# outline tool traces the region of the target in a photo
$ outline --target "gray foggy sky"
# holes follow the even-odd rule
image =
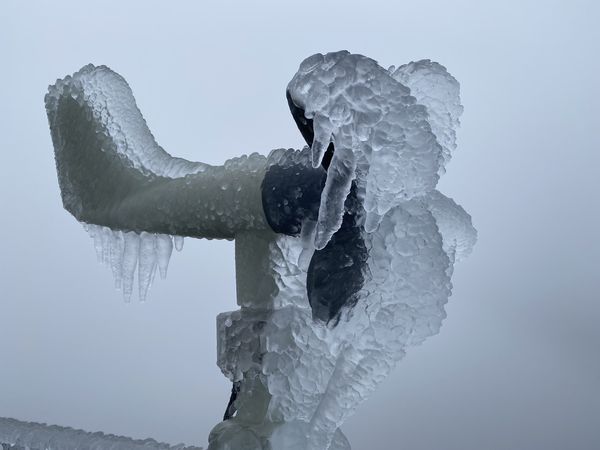
[[[456,1],[151,2],[4,1],[0,6],[0,146],[3,167],[0,269],[0,415],[138,437],[205,445],[209,430],[220,420],[231,388],[216,366],[215,315],[235,308],[233,246],[231,242],[186,240],[184,251],[173,255],[168,279],[154,283],[147,304],[124,304],[112,286],[112,274],[96,262],[92,243],[80,225],[62,209],[43,99],[47,85],[89,63],[106,64],[126,78],[157,141],[174,155],[215,164],[240,154],[303,145],[285,102],[285,87],[303,59],[313,53],[345,49],[370,56],[386,66],[426,57],[441,62],[461,82],[464,111],[456,153],[439,187],[471,213],[480,237],[473,256],[456,266],[453,292],[441,333],[410,351],[390,377],[343,428],[356,450],[591,450],[600,448],[600,261],[599,173],[600,168],[599,7],[597,1]]]

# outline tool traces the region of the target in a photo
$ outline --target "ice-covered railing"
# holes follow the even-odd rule
[[[158,442],[152,439],[138,440],[99,432],[92,433],[65,427],[51,426],[44,424],[18,421],[13,419],[0,418],[0,447],[4,450],[123,450],[203,450],[199,447],[187,446],[183,444],[173,445]]]

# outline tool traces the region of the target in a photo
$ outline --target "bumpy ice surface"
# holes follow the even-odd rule
[[[45,100],[55,153],[62,198],[65,208],[87,226],[101,261],[112,267],[117,287],[122,288],[126,301],[132,295],[134,272],[138,270],[140,300],[144,300],[157,267],[164,278],[173,246],[180,249],[183,244],[183,236],[233,239],[237,230],[265,228],[259,187],[265,169],[266,157],[257,154],[231,159],[222,166],[214,166],[172,157],[157,144],[135,102],[131,89],[123,78],[105,66],[88,65],[73,75],[57,81],[49,90]]]
[[[385,69],[368,57],[340,52],[306,58],[288,86],[288,99],[310,129],[308,147],[302,150],[274,150],[266,157],[255,154],[231,160],[218,167],[172,157],[155,142],[124,79],[106,67],[87,66],[51,87],[46,101],[64,207],[86,225],[100,259],[112,267],[117,283],[130,298],[136,269],[142,300],[157,268],[164,277],[173,247],[181,248],[183,236],[235,239],[238,309],[218,316],[218,365],[234,386],[224,420],[211,431],[209,449],[319,450],[351,448],[339,427],[390,372],[409,347],[438,332],[445,314],[454,264],[469,254],[477,238],[468,213],[434,188],[456,146],[456,131],[462,111],[458,83],[441,64],[425,60]]]
[[[477,237],[469,216],[461,207],[434,188],[455,147],[455,132],[461,112],[458,83],[441,65],[425,60],[386,70],[364,56],[340,53],[313,56],[304,61],[288,88],[293,104],[312,121],[312,148],[301,151],[274,151],[268,159],[284,174],[309,164],[316,168],[324,161],[326,150],[333,143],[335,149],[327,171],[327,180],[315,215],[301,200],[306,189],[292,195],[282,179],[285,195],[278,205],[283,210],[306,211],[301,232],[282,235],[243,233],[236,238],[237,291],[240,310],[221,314],[218,319],[218,365],[235,385],[234,417],[217,426],[211,434],[209,449],[222,449],[241,436],[254,449],[347,449],[351,447],[339,428],[351,413],[381,383],[410,347],[439,332],[452,286],[451,279],[454,263],[469,255]],[[325,299],[342,303],[335,320],[319,320],[307,289],[316,272],[325,274],[320,281],[328,292],[349,297]],[[357,201],[349,201],[355,189]]]
[[[152,439],[136,440],[124,437],[99,433],[91,433],[75,429],[55,426],[49,426],[44,424],[23,422],[12,419],[0,418],[0,447],[4,450],[91,450],[138,450],[203,450],[198,447],[189,447],[182,444],[172,446],[164,443],[160,443]]]
[[[385,70],[372,59],[343,51],[324,55],[317,54],[305,60],[287,87],[292,101],[304,110],[305,116],[313,121],[314,139],[311,149],[314,167],[320,164],[330,143],[334,143],[335,149],[321,203],[316,238],[316,248],[324,248],[333,233],[341,225],[345,200],[350,190],[352,180],[356,178],[366,214],[364,227],[369,233],[376,228],[385,213],[402,201],[410,199],[433,189],[455,145],[455,131],[462,108],[459,101],[458,83],[440,64],[423,61]]]

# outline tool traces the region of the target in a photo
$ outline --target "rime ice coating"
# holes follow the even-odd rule
[[[160,443],[152,439],[136,440],[124,437],[100,433],[91,433],[66,427],[50,426],[44,424],[23,422],[12,419],[0,418],[0,449],[29,450],[130,450],[203,450],[199,447],[185,446],[181,444],[172,446],[168,444]]]
[[[453,201],[434,189],[455,147],[461,109],[458,82],[440,65],[427,59],[386,70],[367,57],[339,52],[307,58],[288,86],[288,101],[312,123],[312,148],[274,150],[266,157],[255,154],[233,159],[217,167],[171,157],[155,143],[124,79],[106,67],[87,66],[51,87],[46,99],[64,207],[86,225],[100,260],[110,266],[127,300],[132,294],[136,269],[142,301],[157,271],[164,278],[173,248],[182,250],[183,236],[234,239],[238,310],[220,314],[217,319],[218,366],[234,384],[225,420],[212,428],[208,450],[350,450],[350,444],[339,428],[390,372],[410,347],[437,333],[446,314],[444,308],[451,293],[454,263],[469,255],[477,237],[469,215]],[[321,166],[331,142],[335,148],[326,173]]]
[[[323,248],[341,224],[345,199],[349,192],[352,180],[356,178],[360,196],[364,202],[366,231],[374,231],[385,213],[399,203],[433,190],[455,144],[455,131],[462,108],[459,102],[457,82],[441,65],[425,60],[403,66],[391,73],[369,58],[342,51],[324,55],[316,54],[303,61],[297,73],[288,85],[288,91],[293,102],[305,112],[305,116],[313,121],[314,138],[312,145],[313,166],[319,165],[330,142],[334,143],[335,150],[328,172],[327,182],[321,200],[316,237],[316,248]]]
[[[462,261],[470,254],[477,240],[477,232],[472,224],[471,217],[462,207],[446,196],[435,190],[427,194],[425,199],[428,209],[436,220],[436,224],[443,238],[443,247],[446,254],[450,257],[451,263]]]
[[[302,237],[284,236],[271,233],[243,233],[236,238],[236,273],[239,310],[222,314],[217,318],[218,340],[218,364],[224,374],[234,382],[241,383],[235,406],[238,412],[228,425],[218,425],[211,434],[209,450],[220,450],[242,433],[254,444],[251,449],[321,450],[351,448],[339,430],[341,425],[387,376],[411,345],[419,344],[428,337],[438,333],[446,314],[444,308],[451,293],[451,276],[455,255],[464,256],[470,252],[476,236],[468,214],[451,200],[435,190],[427,195],[406,201],[387,212],[375,232],[361,234],[369,251],[364,271],[365,277],[356,305],[345,309],[340,321],[334,327],[313,319],[306,292],[307,261],[302,253],[313,250]]]
[[[265,157],[257,154],[231,159],[222,166],[213,166],[172,157],[157,144],[138,108],[130,88],[123,78],[105,66],[89,65],[49,87],[45,101],[55,152],[58,175],[64,207],[79,220],[87,224],[100,259],[112,267],[116,285],[122,288],[126,301],[130,298],[135,270],[138,274],[140,299],[144,300],[156,268],[165,276],[172,246],[181,249],[183,236],[232,239],[239,230],[267,228],[261,204],[260,187],[267,162]]]
[[[403,65],[395,69],[391,67],[389,71],[392,77],[410,89],[410,93],[418,103],[426,107],[428,114],[428,121],[435,136],[442,149],[443,160],[438,174],[443,175],[446,165],[450,160],[453,152],[456,148],[456,131],[460,123],[460,117],[463,111],[463,107],[460,102],[460,86],[458,82],[441,64],[427,60],[421,60]]]

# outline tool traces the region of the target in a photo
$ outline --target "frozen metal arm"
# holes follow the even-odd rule
[[[64,207],[80,221],[90,224],[105,226],[115,230],[158,233],[197,237],[233,239],[238,231],[252,229],[265,229],[267,225],[262,211],[260,187],[266,168],[267,158],[257,154],[231,159],[222,166],[212,166],[171,156],[157,144],[135,102],[131,89],[122,77],[105,66],[87,66],[50,87],[45,100],[55,152],[60,186]]]

